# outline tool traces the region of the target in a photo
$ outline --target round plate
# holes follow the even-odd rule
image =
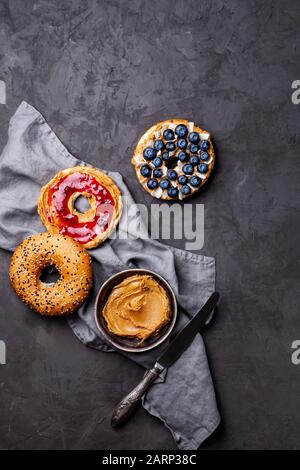
[[[143,269],[128,269],[112,276],[104,282],[99,291],[95,303],[95,317],[96,323],[101,334],[109,344],[110,344],[115,348],[128,352],[143,352],[154,348],[163,342],[170,334],[175,324],[177,316],[177,304],[175,295],[172,288],[166,280],[158,274],[149,270]],[[169,298],[171,307],[171,316],[170,320],[158,333],[142,342],[136,338],[133,339],[116,335],[109,331],[105,320],[102,313],[105,304],[113,288],[120,283],[126,278],[135,274],[146,275],[151,275],[165,290]]]

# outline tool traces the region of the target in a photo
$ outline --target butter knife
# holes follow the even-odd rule
[[[163,370],[170,367],[182,354],[192,342],[196,334],[204,327],[219,299],[219,292],[214,292],[201,309],[174,338],[167,349],[156,362],[153,367],[145,375],[141,382],[127,395],[120,401],[114,410],[112,415],[111,424],[114,428],[119,426],[127,420],[133,413],[140,399]]]

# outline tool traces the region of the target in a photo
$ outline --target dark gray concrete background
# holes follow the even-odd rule
[[[300,338],[299,282],[299,107],[291,103],[291,82],[300,78],[299,61],[300,35],[300,2],[296,0],[232,1],[213,0],[145,1],[10,1],[0,0],[0,77],[7,85],[7,105],[0,105],[0,148],[6,144],[8,121],[22,99],[26,100],[42,112],[57,134],[73,154],[101,168],[120,171],[137,200],[151,205],[152,199],[137,183],[130,159],[138,138],[152,123],[171,117],[187,117],[212,132],[217,149],[218,166],[212,181],[192,201],[205,204],[205,246],[200,252],[217,258],[217,286],[222,298],[217,317],[204,335],[222,416],[222,425],[202,446],[207,449],[300,448],[300,367],[291,364],[291,342]],[[27,309],[14,294],[8,280],[9,254],[2,252],[0,270],[0,338],[7,342],[7,366],[0,366],[0,448],[22,448],[175,449],[173,439],[161,423],[141,409],[128,425],[118,431],[110,429],[109,419],[114,404],[141,376],[142,370],[119,355],[102,354],[81,345],[63,320],[44,319]]]

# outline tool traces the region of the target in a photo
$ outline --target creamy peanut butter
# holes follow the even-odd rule
[[[170,320],[171,312],[170,301],[165,290],[152,276],[148,275],[137,274],[126,278],[119,284],[114,287],[103,309],[103,315],[107,323],[108,329],[113,333],[120,336],[140,338],[143,341],[156,333]]]

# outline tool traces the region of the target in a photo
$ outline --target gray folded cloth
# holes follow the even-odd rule
[[[41,187],[46,183],[60,170],[77,165],[88,165],[70,154],[51,129],[41,114],[26,102],[23,101],[10,121],[8,142],[4,149],[0,158],[0,248],[13,251],[24,238],[36,233],[46,231],[37,213],[37,203]],[[105,352],[114,352],[100,335],[94,321],[93,308],[96,293],[103,281],[112,274],[130,267],[146,268],[157,272],[169,281],[175,292],[179,306],[179,316],[176,327],[178,331],[201,307],[214,290],[215,284],[215,263],[214,259],[170,247],[141,235],[141,230],[131,226],[129,238],[116,237],[108,240],[101,246],[89,251],[92,257],[95,278],[93,291],[89,299],[77,313],[68,318],[68,322],[75,334],[84,344]],[[195,449],[213,432],[220,422],[213,386],[203,342],[201,336],[197,334],[192,344],[169,370],[163,372],[143,399],[143,408],[163,421],[164,425],[170,430],[178,446],[182,450]],[[150,367],[168,344],[168,339],[156,349],[143,353],[124,355],[146,368]],[[120,188],[124,197],[124,210],[119,229],[122,232],[123,222],[134,202],[119,173],[107,172],[116,182]]]

